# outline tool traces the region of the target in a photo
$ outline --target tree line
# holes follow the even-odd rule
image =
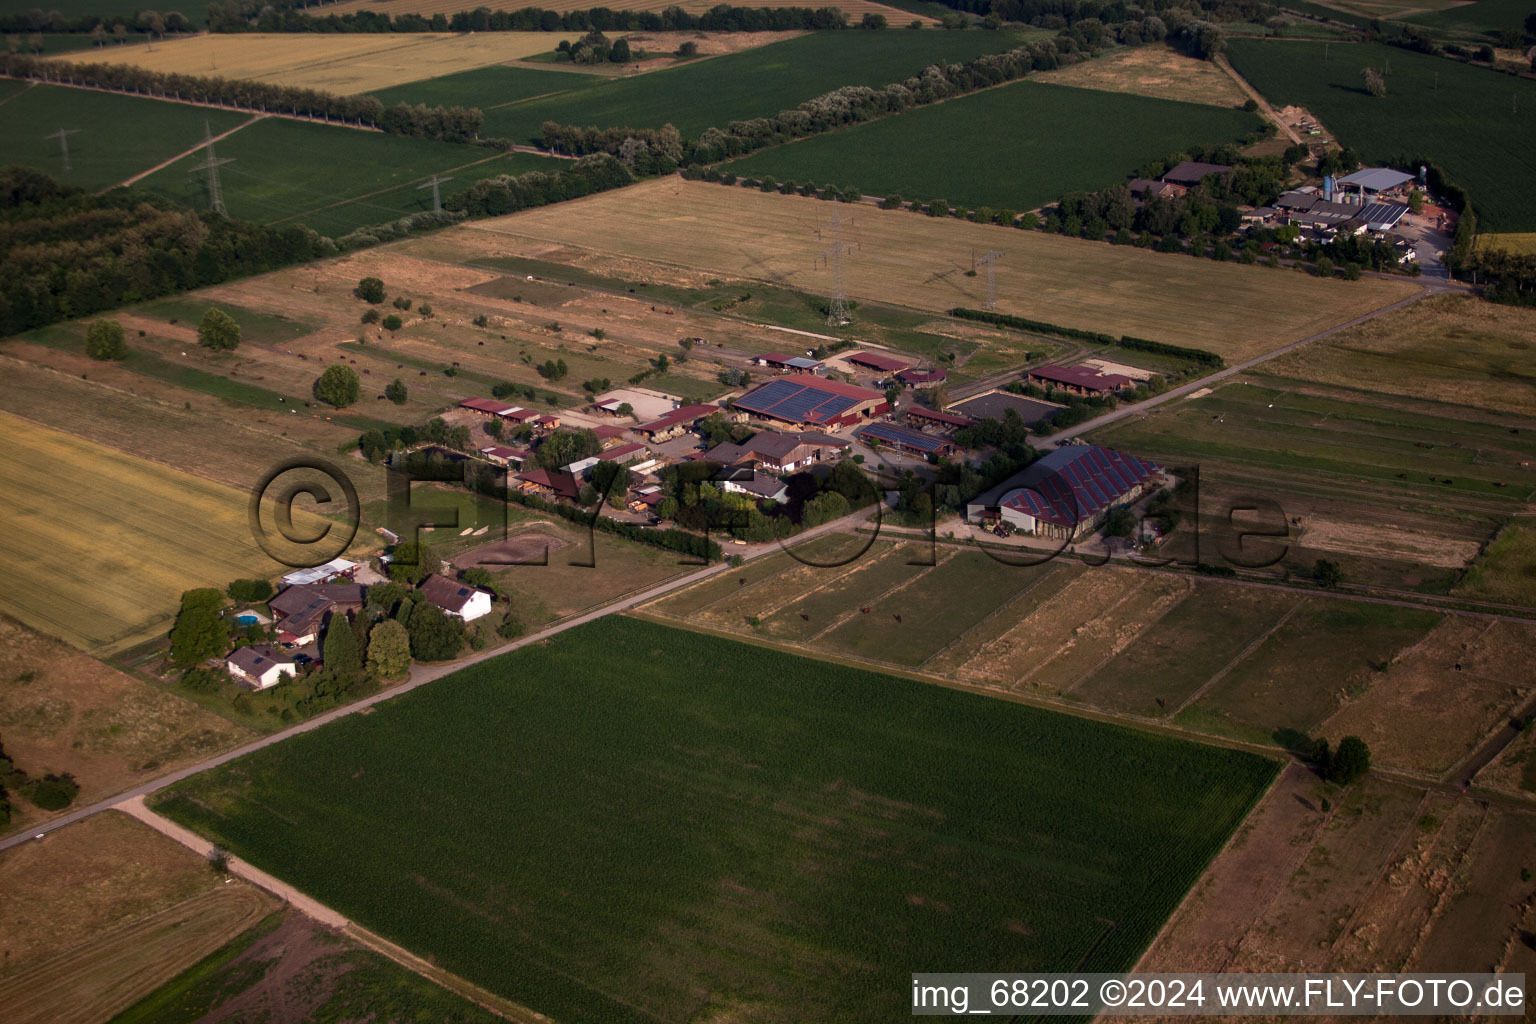
[[[281,267],[336,252],[335,244],[307,227],[295,226],[272,228],[178,208],[163,198],[124,189],[97,196],[61,184],[31,168],[0,168],[0,336]]]
[[[570,167],[551,172],[533,171],[518,175],[502,175],[477,181],[464,190],[443,199],[445,210],[467,213],[471,216],[497,216],[629,185],[635,178],[617,157],[606,154],[594,154],[573,162]]]
[[[250,110],[314,118],[379,128],[386,132],[452,141],[473,141],[478,134],[482,116],[478,108],[413,106],[402,103],[386,110],[380,100],[368,94],[342,95],[319,90],[245,80],[158,72],[125,64],[85,63],[45,60],[26,54],[0,54],[0,71],[9,76],[62,84],[93,87],[172,100],[216,104]]]
[[[850,28],[845,12],[833,7],[740,7],[720,5],[695,16],[673,5],[661,11],[615,10],[606,7],[561,11],[533,7],[494,11],[486,6],[429,16],[413,13],[394,14],[366,10],[345,14],[311,14],[292,1],[275,5],[255,0],[231,0],[209,6],[209,27],[216,32],[287,32],[376,33],[537,31],[550,32],[623,31],[689,31],[738,32],[781,30],[840,30]]]

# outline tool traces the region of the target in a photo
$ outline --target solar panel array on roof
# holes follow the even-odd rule
[[[858,404],[859,399],[848,395],[836,394],[794,378],[780,378],[763,385],[736,401],[735,406],[739,409],[791,422],[824,422],[839,415]]]
[[[1059,526],[1074,527],[1112,505],[1133,489],[1162,471],[1157,464],[1100,446],[1060,448],[1038,461],[1021,474],[998,503]]]
[[[855,431],[855,436],[862,438],[870,438],[890,444],[926,453],[937,453],[954,446],[952,441],[945,437],[926,434],[882,423],[876,423],[864,426]]]

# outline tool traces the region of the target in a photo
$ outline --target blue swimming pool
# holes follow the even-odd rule
[[[248,626],[258,624],[260,620],[255,614],[249,613],[245,613],[237,616],[236,620],[239,624]]]

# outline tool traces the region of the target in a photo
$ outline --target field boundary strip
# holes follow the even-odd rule
[[[815,640],[845,623],[861,612],[859,606],[838,616],[834,616],[833,621],[807,638],[807,642]],[[865,607],[871,607],[912,580],[906,580],[892,585],[871,598]],[[909,545],[898,541],[884,557],[869,564],[872,567],[909,549]],[[800,597],[809,597],[825,588],[841,581],[844,577],[839,577],[808,592]],[[914,579],[931,571],[947,560],[936,560],[934,565],[923,567],[923,572],[915,575]]]
[[[1225,665],[1216,672],[1170,713],[1169,718],[1177,716],[1206,694],[1209,690],[1228,675],[1240,664],[1253,654],[1293,617],[1309,600],[1307,596],[1302,596],[1267,629],[1246,646]]]
[[[1076,637],[1075,633],[1061,644],[1047,657],[1039,661],[1010,686],[1022,686],[1048,666],[1074,649],[1076,645]],[[1148,584],[1148,578],[1144,577],[1138,579],[1109,605],[1095,614],[1094,618],[1105,618],[1113,615],[1120,607],[1140,594]],[[1061,692],[1069,692],[1071,687],[1064,687]],[[1020,620],[1021,625],[1028,619]]]
[[[1195,586],[1191,585],[1187,591],[1178,595],[1177,599],[1167,604],[1161,611],[1141,625],[1134,635],[1122,645],[1117,648],[1112,642],[1107,653],[1076,676],[1061,692],[1065,694],[1074,694],[1076,689],[1115,659],[1144,638],[1155,627],[1196,592]]]

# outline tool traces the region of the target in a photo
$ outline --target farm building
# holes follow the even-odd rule
[[[318,638],[332,614],[357,611],[363,608],[365,587],[349,584],[302,584],[288,587],[268,603],[279,629],[279,639],[287,645],[304,646]]]
[[[1067,367],[1056,365],[1043,365],[1027,371],[1027,381],[1048,388],[1056,388],[1072,394],[1087,396],[1103,396],[1135,384],[1131,378],[1117,374],[1106,374],[1081,366]]]
[[[1182,161],[1159,177],[1162,182],[1175,184],[1187,188],[1191,188],[1201,183],[1206,176],[1228,174],[1233,170],[1232,166],[1192,161]]]
[[[906,418],[909,425],[922,429],[958,429],[974,425],[975,421],[968,417],[919,406],[912,406],[906,410]]]
[[[754,364],[789,373],[821,373],[825,365],[821,361],[801,356],[790,356],[780,353],[763,353],[753,360]]]
[[[999,519],[1023,533],[1070,540],[1093,533],[1110,509],[1133,502],[1167,480],[1158,464],[1096,445],[1057,448],[1001,484],[971,500],[967,506],[966,521],[980,523]]]
[[[1172,198],[1182,195],[1188,191],[1185,187],[1171,183],[1141,178],[1137,178],[1128,183],[1128,189],[1134,199],[1142,200],[1155,197],[1163,197]]]
[[[358,564],[342,558],[336,558],[320,566],[298,569],[281,577],[281,584],[285,586],[327,582],[340,577],[350,578],[358,568]]]
[[[627,504],[631,511],[638,512],[643,512],[654,509],[667,497],[666,493],[659,485],[651,484],[635,489]]]
[[[492,607],[491,595],[487,592],[433,573],[423,581],[419,588],[422,596],[448,614],[469,622],[491,613]]]
[[[1364,168],[1337,179],[1336,183],[1346,195],[1353,193],[1362,203],[1371,197],[1384,193],[1395,192],[1414,180],[1414,175],[1393,169],[1392,168]]]
[[[949,406],[951,410],[973,420],[988,419],[1004,420],[1010,410],[1018,415],[1025,425],[1031,425],[1053,416],[1062,406],[1052,403],[1026,397],[998,389],[994,389]]]
[[[625,415],[620,411],[626,403],[616,399],[609,399],[593,403],[592,408],[596,411],[609,415],[616,416]]]
[[[808,376],[779,378],[761,385],[735,401],[735,408],[757,417],[809,428],[840,428],[884,414],[889,410],[884,394],[849,384]]]
[[[495,414],[503,419],[516,424],[530,424],[539,419],[541,414],[535,411],[518,406],[503,406],[501,411]]]
[[[542,469],[536,469],[517,474],[520,490],[573,500],[579,496],[580,484],[572,474],[563,471],[552,473]]]
[[[510,410],[517,408],[505,402],[493,399],[471,398],[460,402],[459,407],[489,418],[505,415]]]
[[[595,437],[606,447],[622,438],[626,432],[624,428],[606,425],[591,428]]]
[[[893,448],[903,453],[925,457],[950,455],[959,449],[948,436],[926,433],[886,423],[871,423],[858,428],[854,435],[869,445]]]
[[[652,442],[660,442],[683,435],[698,421],[712,414],[721,412],[720,407],[708,404],[694,404],[680,407],[651,422],[636,427],[635,431],[645,436]]]
[[[894,373],[915,365],[914,360],[873,351],[860,351],[849,354],[845,359],[851,364],[882,373]]]
[[[521,467],[532,454],[527,450],[498,445],[489,445],[478,450],[489,461],[498,466],[512,466]]]
[[[641,461],[649,456],[649,450],[646,445],[638,443],[630,443],[605,450],[599,454],[574,461],[562,468],[565,472],[575,475],[587,475],[590,469],[603,462],[617,462],[624,466]]]
[[[727,492],[743,494],[759,500],[783,501],[789,491],[787,485],[780,477],[753,471],[735,471],[719,478],[721,489]]]
[[[849,446],[847,441],[824,434],[811,432],[793,434],[767,430],[761,431],[749,440],[738,444],[728,442],[715,446],[704,457],[730,466],[744,465],[780,473],[793,473],[808,466],[843,453]]]
[[[947,379],[947,372],[944,368],[921,369],[910,368],[896,373],[896,380],[906,387],[913,388],[939,385],[945,383]]]
[[[1380,202],[1368,202],[1358,211],[1358,218],[1364,222],[1366,228],[1373,232],[1386,232],[1395,229],[1399,223],[1409,213],[1409,209],[1405,204]]]
[[[251,645],[237,648],[226,657],[225,668],[230,675],[258,690],[264,690],[276,686],[286,678],[294,678],[297,674],[296,662],[265,645]]]

